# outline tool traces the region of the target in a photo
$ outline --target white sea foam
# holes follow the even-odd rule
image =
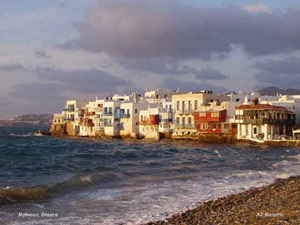
[[[21,137],[28,137],[33,136],[33,133],[21,134],[17,134],[11,133],[10,136]]]

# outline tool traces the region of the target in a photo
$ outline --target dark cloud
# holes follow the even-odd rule
[[[25,68],[22,64],[18,63],[14,63],[16,64],[1,65],[0,66],[0,71],[8,71],[6,72],[14,71],[25,70]]]
[[[41,49],[37,50],[35,52],[36,55],[42,58],[49,58],[47,59],[52,58],[48,53],[47,55],[47,52]]]
[[[195,76],[197,78],[203,80],[224,80],[230,78],[224,74],[217,70],[216,70],[209,66],[202,70],[199,70],[193,67],[187,66],[188,65],[183,65],[177,61],[169,58],[147,58],[149,59],[142,58],[138,58],[134,59],[130,58],[122,58],[116,61],[122,66],[126,68],[150,72],[162,75],[186,75],[190,74]]]
[[[222,80],[229,79],[229,77],[221,72],[217,70],[213,69],[213,68],[208,66],[204,69],[200,71],[195,73],[196,77],[197,78],[203,80]]]
[[[247,53],[253,56],[281,53],[300,49],[300,27],[298,23],[300,16],[299,10],[292,9],[285,12],[277,11],[270,13],[254,14],[241,9],[232,7],[203,9],[187,5],[175,0],[162,0],[158,1],[140,0],[112,0],[108,1],[101,1],[88,12],[86,20],[77,25],[81,36],[78,40],[64,44],[65,49],[74,46],[79,46],[86,50],[96,52],[106,52],[111,55],[121,57],[155,57],[192,58],[210,59],[213,53],[223,54],[230,53],[232,45],[241,45]]]
[[[20,84],[14,87],[12,93],[11,91],[11,96],[17,99],[33,100],[37,100],[41,101],[59,99],[63,96],[64,91],[63,90],[64,86],[62,84],[48,83],[44,83],[38,82],[36,83]]]
[[[275,85],[279,87],[290,88],[298,88],[300,84],[300,59],[295,57],[291,57],[280,60],[269,60],[262,62],[256,64],[256,66],[260,71],[255,76],[258,81],[269,84]]]
[[[121,88],[126,87],[131,85],[130,81],[125,79],[116,77],[112,75],[107,72],[95,69],[87,70],[79,70],[67,71],[51,68],[38,68],[35,70],[38,74],[40,79],[46,81],[54,82],[58,82],[62,85],[64,89],[68,89],[74,91],[89,93],[102,93],[113,92]]]
[[[205,83],[203,82],[199,83],[187,81],[183,81],[169,77],[164,80],[162,84],[163,87],[173,90],[177,90],[178,88],[183,91],[193,91],[208,90],[212,90],[216,92],[221,93],[228,92],[228,90],[223,87],[220,87],[209,83]]]
[[[100,97],[107,94],[111,94],[121,90],[125,91],[131,88],[133,88],[131,83],[127,80],[115,77],[107,72],[95,69],[87,70],[78,70],[68,71],[52,68],[39,68],[34,68],[29,70],[37,75],[39,80],[40,81],[31,83],[20,84],[13,87],[10,96],[17,103],[19,112],[32,113],[36,112],[41,113],[47,113],[59,112],[63,107],[65,100],[83,98],[90,99],[96,96]]]
[[[13,114],[26,113],[50,113],[59,112],[62,108],[66,100],[69,96],[65,95],[64,86],[60,84],[36,82],[37,83],[22,84],[15,86],[10,94],[16,103],[18,111]]]

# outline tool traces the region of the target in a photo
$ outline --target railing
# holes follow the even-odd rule
[[[125,114],[120,114],[120,118],[130,118],[130,114],[128,113],[123,113]]]
[[[117,124],[117,129],[125,130],[124,129],[123,124],[119,124],[118,126]]]
[[[176,128],[180,128],[195,129],[196,127],[196,125],[194,124],[179,124],[175,123],[174,126]]]
[[[240,120],[244,121],[243,122],[243,123],[256,124],[268,124],[285,125],[291,125],[295,124],[295,120],[293,119],[265,119],[267,118],[261,119],[251,119],[240,117],[239,117],[235,119]]]
[[[171,119],[160,119],[159,122],[162,123],[172,123],[173,120]]]
[[[104,123],[104,126],[109,127],[113,126],[113,123]]]
[[[65,111],[74,112],[76,110],[73,108],[65,108],[61,111]]]
[[[74,121],[74,118],[65,118],[62,120],[67,121]]]
[[[107,116],[112,116],[114,114],[111,112],[104,112],[104,115]]]

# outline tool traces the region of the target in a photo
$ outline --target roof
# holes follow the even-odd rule
[[[259,104],[255,105],[241,105],[235,109],[253,110],[261,110],[270,109],[281,110],[288,111],[288,109],[286,107],[278,106],[267,104]]]

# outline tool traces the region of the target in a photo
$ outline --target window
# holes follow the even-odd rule
[[[185,101],[182,101],[182,111],[186,110],[185,109]]]
[[[178,116],[176,119],[176,123],[179,124],[180,122],[180,120]]]
[[[213,124],[213,130],[216,130],[217,128],[217,124]]]
[[[138,111],[139,110],[135,109],[135,113],[138,113]]]
[[[204,112],[200,113],[199,112],[199,117],[206,117],[206,113]]]
[[[198,108],[198,100],[195,100],[194,103],[194,109],[197,110]]]
[[[185,118],[182,118],[182,124],[185,125]]]
[[[188,124],[191,124],[192,122],[192,120],[189,116],[188,120]]]
[[[254,127],[254,134],[257,134],[257,129],[258,128]]]
[[[224,129],[229,129],[229,124],[224,124]]]
[[[177,101],[177,107],[176,107],[178,111],[180,108],[180,101]]]
[[[191,110],[191,101],[188,101],[188,110]]]
[[[219,113],[211,113],[211,117],[219,117]]]

